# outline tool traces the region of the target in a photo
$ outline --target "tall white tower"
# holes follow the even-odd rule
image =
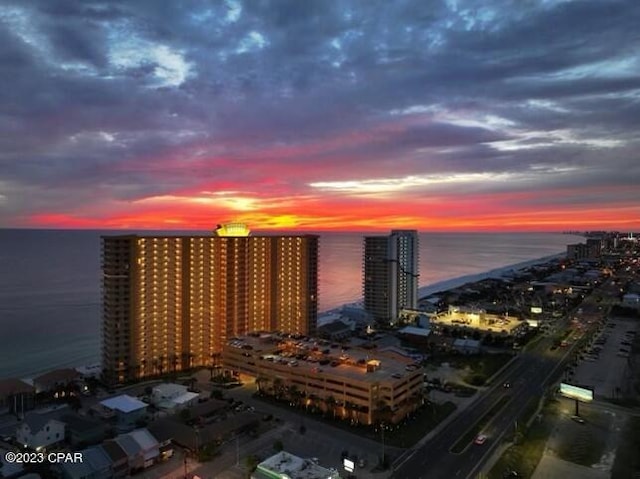
[[[403,309],[417,309],[418,294],[419,260],[419,247],[418,232],[414,230],[393,230],[389,236],[370,236],[364,238],[363,277],[363,290],[365,310],[369,312],[377,322],[384,323],[395,322],[398,317],[399,311]]]

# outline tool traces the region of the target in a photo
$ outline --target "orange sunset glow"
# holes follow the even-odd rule
[[[638,9],[623,1],[610,6],[579,2],[514,3],[508,7],[489,1],[479,8],[446,1],[437,10],[415,1],[382,9],[359,1],[317,10],[303,5],[295,16],[277,1],[265,9],[232,0],[212,6],[167,5],[160,13],[145,3],[113,8],[113,15],[99,14],[105,6],[58,14],[36,4],[0,6],[7,33],[0,46],[5,92],[0,180],[0,225],[10,228],[209,230],[222,221],[243,221],[256,230],[359,231],[411,228],[427,231],[487,231],[640,230],[640,202],[637,119],[640,112],[640,67],[636,59]]]

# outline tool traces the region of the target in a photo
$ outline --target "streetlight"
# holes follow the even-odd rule
[[[385,441],[384,436],[385,424],[381,422],[381,433],[382,449],[382,453],[381,464],[384,470],[386,464],[385,457]]]

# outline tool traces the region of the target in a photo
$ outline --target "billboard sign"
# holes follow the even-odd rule
[[[578,400],[584,402],[589,402],[593,401],[593,391],[589,389],[571,385],[566,383],[560,383],[560,394],[568,398]]]
[[[349,472],[354,472],[355,466],[355,462],[352,460],[348,458],[344,458],[343,463],[343,465],[346,471]]]

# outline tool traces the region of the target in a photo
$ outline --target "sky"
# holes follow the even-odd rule
[[[636,0],[519,0],[507,1],[451,0],[338,1],[328,0],[110,1],[2,0],[0,12],[0,228],[50,228],[212,229],[218,223],[240,220],[254,229],[339,230],[361,231],[412,228],[428,231],[487,231],[640,230],[640,3]]]

